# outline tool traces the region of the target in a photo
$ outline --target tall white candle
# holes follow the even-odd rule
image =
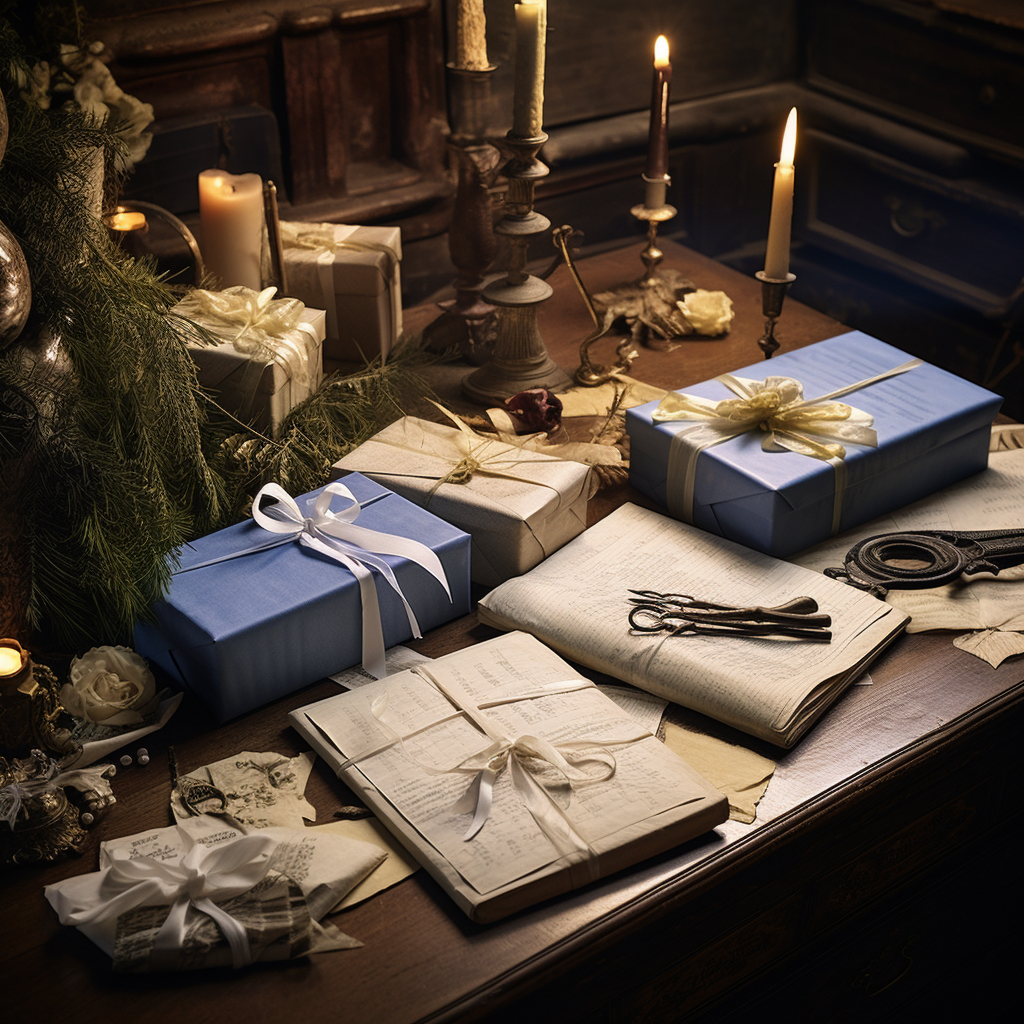
[[[789,272],[790,248],[795,170],[794,163],[796,136],[797,110],[793,108],[789,115],[785,129],[779,162],[775,166],[772,207],[768,234],[764,274],[768,279],[784,280]]]
[[[523,138],[535,138],[542,133],[543,117],[545,51],[547,16],[546,0],[523,0],[515,5],[516,39],[513,121],[512,135]]]
[[[262,236],[264,221],[263,182],[257,173],[234,175],[215,169],[200,172],[198,180],[200,205],[201,250],[207,270],[218,277],[222,287],[240,285],[256,290],[262,286],[261,266]]]
[[[483,0],[459,0],[456,27],[456,50],[454,66],[459,69],[479,71],[489,68],[486,46],[486,21]]]

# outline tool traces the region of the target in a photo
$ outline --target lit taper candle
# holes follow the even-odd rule
[[[668,174],[668,122],[669,88],[672,76],[672,68],[669,58],[669,47],[667,39],[663,34],[657,38],[654,47],[653,83],[650,117],[649,142],[645,177],[649,179],[664,179]]]
[[[764,273],[767,278],[775,280],[785,280],[789,272],[790,248],[795,168],[794,159],[796,140],[797,112],[794,107],[789,114],[784,134],[779,162],[775,166],[775,172],[771,213],[768,234]]]
[[[523,0],[515,5],[516,39],[513,121],[512,134],[521,138],[536,138],[542,133],[544,88],[545,52],[547,17],[546,0]]]

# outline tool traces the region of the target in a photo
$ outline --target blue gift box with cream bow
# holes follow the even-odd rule
[[[991,424],[1001,405],[1000,396],[860,332],[850,332],[752,365],[627,412],[626,420],[630,441],[630,483],[677,518],[766,553],[782,558],[943,488],[986,467]]]
[[[136,624],[135,648],[208,705],[220,722],[232,718],[361,662],[372,675],[383,675],[383,650],[470,612],[469,535],[357,473],[345,479],[293,500],[279,488],[267,487],[254,505],[254,519],[198,539],[178,552],[181,560],[166,596],[153,607],[153,621]]]

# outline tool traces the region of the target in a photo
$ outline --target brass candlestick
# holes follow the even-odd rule
[[[761,270],[754,275],[761,282],[762,292],[762,311],[765,318],[764,333],[757,342],[768,360],[780,346],[775,336],[775,328],[782,311],[785,295],[789,287],[796,278],[794,274],[788,272],[784,279],[770,278]]]
[[[527,254],[530,236],[547,232],[551,221],[534,210],[535,183],[548,174],[548,168],[535,157],[547,138],[544,133],[532,138],[518,137],[511,130],[505,138],[514,155],[502,170],[509,183],[505,214],[494,230],[509,239],[511,250],[507,275],[493,277],[482,290],[484,301],[501,308],[496,323],[497,333],[491,360],[463,379],[463,390],[470,399],[490,405],[501,402],[519,392],[533,388],[545,388],[553,393],[571,386],[571,378],[549,356],[537,326],[537,306],[552,295],[552,288],[545,281],[526,272]]]
[[[679,310],[678,302],[697,287],[677,271],[658,269],[664,255],[657,243],[658,226],[676,216],[677,209],[665,201],[671,178],[666,174],[657,178],[643,177],[645,184],[645,200],[631,209],[632,216],[648,224],[647,245],[641,253],[645,273],[640,279],[596,295],[594,299],[608,324],[621,323],[629,329],[632,341],[654,349],[669,350],[676,347],[676,339],[693,333],[693,328]]]
[[[443,314],[424,329],[423,344],[434,351],[457,345],[465,357],[483,363],[494,340],[494,308],[481,297],[485,275],[493,262],[496,246],[493,224],[491,191],[501,158],[500,150],[485,140],[492,75],[497,66],[474,70],[449,64],[447,68],[449,89],[450,146],[458,171],[457,191],[448,236],[448,249],[457,274],[454,283],[455,299],[437,303]]]

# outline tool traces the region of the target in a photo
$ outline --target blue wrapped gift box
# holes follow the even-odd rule
[[[922,363],[914,369],[854,391],[837,400],[873,415],[878,447],[846,444],[846,482],[841,492],[839,532],[868,521],[986,468],[991,424],[1000,407],[1001,397],[930,364]],[[698,527],[778,557],[786,557],[832,535],[835,475],[830,463],[789,451],[766,452],[760,447],[765,434],[757,429],[701,451],[697,458],[690,521]],[[801,382],[805,399],[810,400],[900,366],[912,358],[897,348],[859,332],[851,332],[736,370],[736,376],[762,381],[769,376],[787,376]],[[640,491],[681,518],[678,495],[670,500],[668,485],[670,453],[675,433],[695,427],[699,420],[656,422],[652,417],[657,401],[627,411],[626,423],[630,441],[630,482]],[[718,380],[685,388],[685,393],[715,400],[737,397]]]
[[[233,718],[360,662],[362,655],[362,609],[358,583],[350,569],[293,541],[174,575],[168,595],[154,606],[155,622],[136,624],[135,649],[206,703],[220,722]],[[470,536],[363,476],[353,473],[342,481],[362,504],[377,498],[360,510],[356,525],[421,541],[439,557],[451,592],[451,602],[438,581],[423,567],[398,556],[380,556],[391,566],[423,632],[470,612]],[[268,534],[251,520],[198,539],[180,552],[180,569],[267,544]],[[413,635],[401,598],[373,571],[386,648],[404,642]],[[320,490],[295,499],[303,513],[312,506]]]

